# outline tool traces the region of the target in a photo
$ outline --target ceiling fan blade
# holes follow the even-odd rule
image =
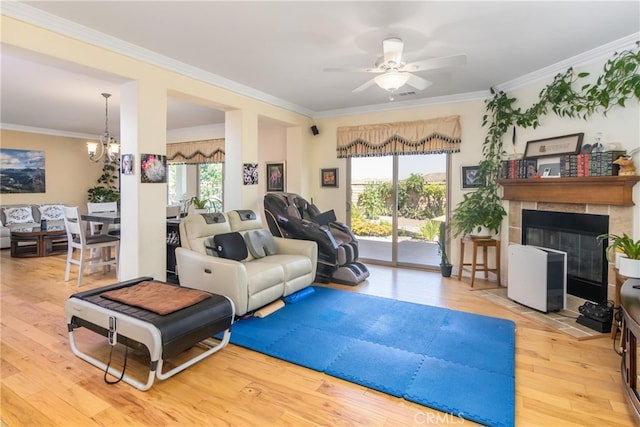
[[[401,39],[397,38],[389,38],[384,40],[383,41],[383,45],[384,59],[385,63],[389,64],[391,63],[399,65],[401,63],[403,48],[403,43]]]
[[[370,87],[375,84],[375,78],[369,80],[360,86],[351,91],[354,93],[357,92],[360,92]]]
[[[346,68],[334,67],[330,67],[328,68],[324,68],[323,71],[326,72],[363,72],[376,73],[380,73],[384,72],[384,70],[380,70],[376,68]]]
[[[403,67],[402,71],[407,71],[411,72],[436,69],[462,65],[466,63],[466,54],[460,54],[446,57],[440,57],[428,59],[407,64]]]
[[[432,85],[434,83],[432,82],[415,75],[411,74],[406,84],[418,90],[423,90]]]

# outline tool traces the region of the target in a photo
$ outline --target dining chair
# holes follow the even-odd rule
[[[68,252],[64,280],[69,282],[71,264],[79,265],[77,283],[80,288],[84,270],[87,265],[94,267],[104,266],[105,272],[108,266],[115,266],[117,276],[119,271],[119,255],[120,241],[119,237],[107,234],[100,234],[87,236],[87,226],[86,222],[81,220],[78,207],[64,207],[64,220],[68,243]],[[111,247],[115,250],[114,256],[111,255]],[[78,258],[73,256],[78,253]]]
[[[87,205],[88,213],[90,214],[94,213],[111,212],[118,212],[117,202],[88,202]],[[109,227],[108,234],[118,236],[120,235],[120,231],[119,224],[113,224],[105,225],[99,222],[90,222],[91,235],[96,235],[101,233],[101,227],[104,226]]]

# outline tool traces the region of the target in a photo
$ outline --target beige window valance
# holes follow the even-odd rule
[[[225,158],[225,150],[224,152],[225,138],[216,139],[167,144],[167,161],[171,163],[197,164],[204,163],[213,163],[224,162]]]
[[[459,116],[450,116],[440,118],[417,121],[343,127],[339,127],[337,131],[337,158],[397,155],[448,153],[459,152],[461,142]]]

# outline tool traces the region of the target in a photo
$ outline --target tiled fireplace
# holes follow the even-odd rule
[[[555,212],[581,214],[591,214],[599,216],[608,216],[608,232],[613,234],[632,233],[633,211],[633,206],[594,205],[590,204],[553,203],[541,202],[528,202],[513,200],[509,201],[509,226],[508,235],[509,243],[522,243],[522,224],[523,210]],[[615,273],[611,265],[608,268],[608,299],[613,300],[614,296]],[[557,216],[553,215],[550,217],[554,218]]]

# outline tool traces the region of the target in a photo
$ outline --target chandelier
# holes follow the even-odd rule
[[[101,135],[99,143],[91,141],[87,142],[87,147],[89,159],[94,162],[98,162],[105,156],[105,162],[113,162],[117,160],[120,152],[120,144],[110,135],[108,127],[108,98],[112,95],[108,93],[102,93],[102,95],[105,99],[105,130],[103,135]]]

